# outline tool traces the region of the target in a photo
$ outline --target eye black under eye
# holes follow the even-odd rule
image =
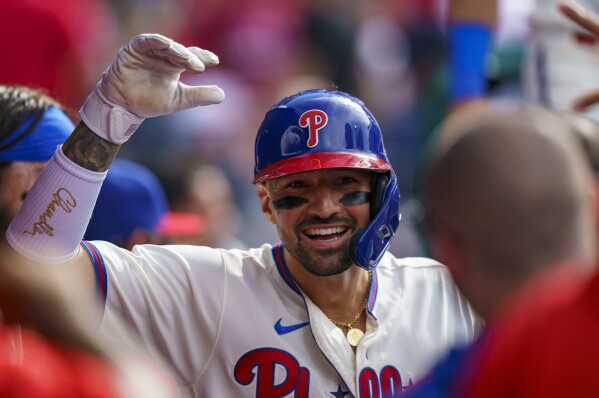
[[[296,208],[306,203],[308,203],[308,199],[300,197],[291,196],[287,196],[273,201],[273,207],[278,210],[285,209],[291,209]]]
[[[361,191],[356,191],[354,192],[348,193],[342,196],[340,200],[341,203],[347,206],[355,206],[371,202],[371,194],[367,192]]]

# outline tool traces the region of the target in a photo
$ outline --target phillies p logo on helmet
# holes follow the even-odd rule
[[[316,146],[318,143],[318,131],[324,127],[325,127],[328,121],[328,116],[324,111],[316,109],[312,109],[303,113],[300,117],[299,122],[299,126],[303,128],[308,128],[309,132],[309,137],[307,142],[307,146],[311,148]]]

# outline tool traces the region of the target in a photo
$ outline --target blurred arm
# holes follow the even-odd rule
[[[487,55],[491,46],[493,33],[496,24],[497,4],[496,0],[453,0],[450,5],[448,27],[449,53],[449,89],[452,108],[457,108],[468,102],[485,98],[487,86],[485,71]]]

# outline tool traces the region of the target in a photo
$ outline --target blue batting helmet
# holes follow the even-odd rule
[[[333,168],[355,168],[369,170],[380,173],[373,186],[371,208],[371,222],[366,228],[355,231],[349,245],[349,257],[358,265],[369,270],[376,266],[389,246],[399,223],[399,191],[396,177],[385,152],[381,131],[374,117],[361,101],[343,92],[320,89],[302,92],[284,99],[268,111],[258,131],[255,144],[255,157],[254,184],[290,174],[313,170]]]

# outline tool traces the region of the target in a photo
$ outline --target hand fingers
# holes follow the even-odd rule
[[[215,85],[209,86],[189,86],[182,83],[179,83],[178,97],[176,107],[180,110],[192,108],[197,106],[215,104],[222,102],[225,97],[224,91],[219,87]]]
[[[130,52],[139,54],[150,53],[161,59],[165,60],[180,69],[189,69],[196,72],[202,72],[205,68],[204,64],[199,57],[184,46],[164,36],[157,34],[143,34],[137,36],[129,42],[127,48]]]
[[[588,10],[575,1],[569,0],[561,0],[559,3],[559,8],[562,13],[583,28],[598,36],[599,36],[599,16],[596,14]]]
[[[218,65],[219,63],[219,59],[217,55],[207,50],[196,47],[188,47],[188,50],[194,54],[203,62],[205,66],[211,66]]]
[[[576,99],[573,104],[573,109],[576,111],[582,111],[591,106],[599,103],[599,89],[598,91],[594,91],[584,95]]]
[[[156,50],[167,49],[171,44],[172,40],[166,37],[159,34],[141,34],[131,39],[127,46],[133,51],[139,53],[144,53],[152,50]]]
[[[172,41],[171,44],[168,48],[154,51],[154,54],[160,58],[165,59],[173,65],[181,69],[189,70],[197,72],[203,72],[205,69],[205,65],[198,56],[180,44]]]

